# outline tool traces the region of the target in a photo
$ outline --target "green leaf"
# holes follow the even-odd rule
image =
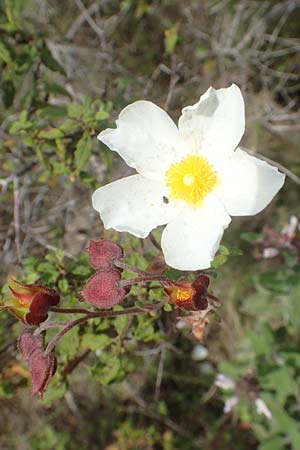
[[[228,258],[227,255],[223,254],[216,255],[211,265],[211,267],[215,268],[215,269],[225,264],[226,263]]]
[[[82,341],[82,346],[94,351],[99,350],[101,350],[109,346],[112,342],[112,340],[108,335],[104,334],[97,335],[92,333],[87,333],[83,336]]]
[[[258,450],[282,450],[284,447],[284,443],[282,438],[278,436],[267,440],[267,441],[261,444],[258,448]]]
[[[59,290],[63,293],[67,293],[69,289],[69,284],[67,279],[66,278],[62,278],[64,279],[59,280],[58,285]]]
[[[4,80],[2,83],[2,96],[3,102],[5,106],[7,108],[11,106],[13,102],[15,94],[15,88],[13,82],[10,80]]]
[[[45,107],[40,109],[36,111],[37,116],[43,118],[45,118],[49,120],[53,120],[66,117],[67,113],[67,108],[63,106],[47,106]]]
[[[175,50],[179,38],[178,33],[178,26],[176,23],[175,25],[165,31],[165,37],[164,42],[165,48],[165,52],[168,56],[173,54]]]
[[[88,266],[84,266],[80,264],[79,265],[75,265],[71,270],[70,272],[74,275],[78,275],[82,277],[86,277],[90,275],[91,273],[91,268],[87,265]]]
[[[122,332],[123,332],[127,325],[129,320],[129,317],[125,315],[121,316],[119,316],[115,318],[114,322],[114,326],[119,336]]]
[[[247,242],[252,244],[254,242],[262,239],[263,235],[261,233],[247,232],[242,232],[240,236],[242,240],[246,241]]]
[[[82,105],[73,104],[69,104],[71,105],[68,105],[68,116],[71,118],[77,118],[77,119],[81,118],[85,111],[86,111],[86,107]]]
[[[75,155],[75,161],[76,167],[78,172],[83,168],[88,161],[90,157],[92,152],[93,142],[91,137],[89,133],[86,131],[78,142],[76,146]]]
[[[98,120],[104,120],[108,118],[109,118],[110,114],[106,111],[102,110],[96,113],[95,118]]]
[[[42,139],[53,140],[53,139],[57,139],[63,137],[63,132],[60,130],[56,128],[50,128],[52,129],[44,130],[43,130],[38,133],[38,137]]]
[[[72,98],[70,94],[67,89],[63,86],[59,84],[55,83],[49,83],[46,81],[44,81],[44,87],[46,92],[50,94],[60,95],[70,97],[68,98]]]
[[[62,339],[59,342],[56,348],[61,356],[62,357],[66,359],[74,358],[79,348],[79,327],[74,327],[74,328],[64,335]]]
[[[298,388],[296,383],[294,379],[294,371],[292,367],[282,367],[269,373],[265,378],[262,383],[262,387],[265,389],[270,389],[276,391],[276,397],[278,404],[283,405],[289,395],[297,395]]]
[[[11,57],[10,52],[3,42],[0,41],[0,58],[7,64],[11,63]]]
[[[66,75],[64,68],[56,61],[51,52],[46,46],[43,46],[40,50],[40,56],[42,61],[46,67],[53,71],[59,72],[63,75]]]

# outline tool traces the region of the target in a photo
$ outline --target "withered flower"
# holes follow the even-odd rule
[[[185,281],[187,280],[173,282],[169,285],[164,287],[165,291],[169,297],[169,303],[174,305],[178,308],[183,309],[189,311],[194,311],[205,310],[208,306],[208,302],[207,298],[216,298],[207,292],[210,281],[209,277],[203,274],[199,274],[193,282]]]
[[[56,306],[60,300],[60,296],[53,290],[43,285],[27,284],[18,281],[12,278],[11,277],[8,281],[9,288],[12,295],[8,296],[2,300],[2,304],[0,305],[0,309],[7,310],[13,314],[13,315],[27,324],[37,326],[47,319],[49,310],[52,306]]]

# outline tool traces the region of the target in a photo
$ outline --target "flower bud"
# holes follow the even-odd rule
[[[83,289],[81,293],[83,299],[97,307],[109,308],[121,302],[127,293],[127,289],[121,286],[120,282],[121,278],[120,272],[117,270],[110,269],[112,270],[102,270],[98,271],[93,275],[89,279]]]
[[[121,247],[117,244],[109,240],[102,239],[98,241],[90,241],[88,250],[90,262],[91,266],[95,269],[107,270],[108,269],[113,268],[114,261],[121,259],[123,256],[123,251]]]
[[[43,345],[43,339],[41,335],[34,335],[30,329],[26,328],[19,337],[18,344],[19,350],[29,367],[30,374],[32,385],[32,395],[38,393],[42,397],[56,370],[56,358],[53,353],[47,354],[44,352]]]

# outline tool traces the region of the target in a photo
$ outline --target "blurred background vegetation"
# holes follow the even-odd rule
[[[90,274],[85,249],[89,240],[105,236],[120,242],[125,248],[128,262],[145,268],[158,251],[147,239],[143,242],[124,233],[104,232],[98,215],[92,210],[90,196],[96,187],[130,173],[130,169],[96,140],[97,133],[113,123],[121,109],[130,102],[144,98],[159,104],[177,121],[183,106],[195,103],[209,86],[224,87],[234,82],[241,87],[246,103],[246,133],[241,144],[300,174],[299,141],[300,69],[300,2],[296,0],[121,0],[0,0],[0,120],[0,249],[2,286],[10,272],[28,283],[41,282],[57,288],[64,304],[73,305],[81,286]],[[284,188],[268,208],[256,217],[236,219],[226,233],[211,288],[223,303],[218,317],[208,325],[203,342],[199,343],[187,327],[178,326],[175,311],[164,311],[153,316],[97,321],[68,333],[58,346],[59,370],[42,401],[30,396],[28,372],[16,351],[15,340],[22,327],[10,315],[0,314],[0,447],[4,450],[174,450],[300,450],[300,305],[299,230],[293,230],[293,240],[289,243],[285,227],[291,216],[300,216],[299,179],[287,180]],[[224,402],[230,395],[213,385],[218,372],[240,381],[249,372],[254,373],[256,388],[272,413],[272,421],[258,415],[251,399],[251,387],[242,385],[239,402],[232,412],[223,414]],[[133,299],[146,301],[148,292],[143,288],[132,291]],[[153,289],[153,300],[163,294]]]

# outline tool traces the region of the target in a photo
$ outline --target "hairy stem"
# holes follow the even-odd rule
[[[50,309],[52,312],[68,314],[88,314],[93,312],[89,310],[88,309],[76,308],[65,308],[55,307],[51,307]]]
[[[125,263],[119,260],[115,260],[117,261],[114,261],[114,265],[119,268],[123,269],[126,271],[142,275],[147,275],[152,274],[138,268]]]
[[[161,303],[157,305],[150,305],[146,308],[142,308],[134,307],[129,308],[118,311],[109,311],[89,312],[84,316],[68,323],[64,328],[59,331],[49,343],[45,351],[45,354],[49,354],[52,351],[63,336],[76,326],[81,324],[91,319],[96,318],[102,318],[113,317],[130,314],[131,315],[138,315],[148,313],[161,308],[162,304]]]
[[[170,280],[165,276],[158,275],[152,274],[149,274],[130,279],[122,279],[120,283],[123,287],[133,285],[138,283],[155,281],[169,285],[170,284]]]

